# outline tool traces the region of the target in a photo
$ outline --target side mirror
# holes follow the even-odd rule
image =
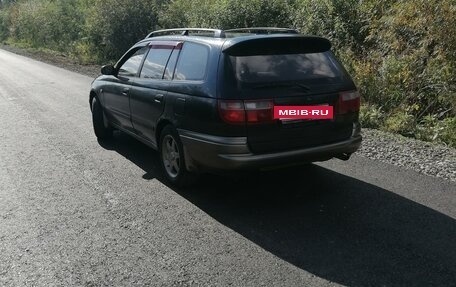
[[[101,73],[104,75],[114,75],[115,71],[115,69],[113,65],[106,65],[101,68]]]

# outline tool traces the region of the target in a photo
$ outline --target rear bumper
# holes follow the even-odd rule
[[[349,155],[357,151],[361,144],[362,138],[357,132],[352,137],[343,141],[314,147],[294,150],[262,154],[253,154],[249,149],[246,137],[222,137],[214,136],[183,130],[178,130],[181,139],[184,147],[187,169],[191,171],[197,171],[214,170],[223,171],[252,170],[285,165],[328,160],[335,157],[339,157],[343,155]]]

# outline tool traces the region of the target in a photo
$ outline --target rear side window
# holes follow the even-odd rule
[[[168,61],[168,63],[166,67],[164,75],[164,79],[171,80],[173,76],[174,71],[176,66],[176,64],[180,50],[179,48],[175,48],[172,53]]]
[[[184,45],[179,58],[174,77],[175,80],[202,80],[205,78],[208,59],[209,54],[209,50],[206,46],[189,42],[186,42]]]
[[[152,79],[162,79],[164,74],[166,65],[173,49],[173,46],[153,45],[155,46],[151,46],[150,50],[144,62],[143,68],[142,68],[140,76],[141,78]]]
[[[336,61],[335,62],[330,52],[324,52],[322,53],[290,54],[278,55],[239,56],[230,56],[231,62],[237,80],[246,83],[278,82],[289,81],[297,81],[331,79],[340,78],[344,73]]]

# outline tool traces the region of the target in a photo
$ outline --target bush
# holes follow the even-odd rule
[[[90,50],[91,56],[98,61],[107,61],[117,59],[129,48],[136,42],[143,38],[150,32],[156,29],[157,23],[158,6],[156,0],[144,0],[140,1],[130,0],[96,0],[89,11],[86,28],[87,39],[83,39],[87,43],[82,50],[86,49]],[[85,47],[89,44],[89,48]]]
[[[163,6],[163,8],[160,12],[159,17],[159,26],[163,28],[201,27],[208,27],[206,28],[218,27],[217,19],[216,18],[223,2],[219,0],[212,1],[208,0],[196,0],[192,1],[180,0],[173,0]]]
[[[291,26],[291,20],[289,16],[289,1],[285,0],[252,0],[248,1],[240,0],[216,0],[212,1],[204,0],[197,0],[193,1],[183,0],[175,0],[170,2],[160,14],[160,26],[164,28],[187,27],[206,27],[227,29],[243,27],[276,26]]]
[[[216,19],[217,26],[226,29],[244,27],[290,27],[292,23],[289,17],[290,10],[288,1],[284,0],[252,0],[248,1],[242,0],[230,0],[226,1],[220,1],[219,10],[215,10],[217,15]]]
[[[419,139],[427,141],[435,141],[448,144],[451,146],[456,148],[456,118],[446,118],[442,120],[437,119],[435,116],[426,116],[423,120],[421,124],[417,126],[416,137]]]
[[[456,88],[455,67],[456,59],[455,55],[456,43],[456,6],[453,0],[425,0],[407,1],[403,0],[396,3],[389,8],[383,16],[375,20],[369,26],[369,40],[371,45],[367,55],[373,65],[378,66],[376,77],[381,81],[377,90],[379,97],[375,102],[383,104],[388,111],[400,105],[407,104],[416,108],[413,112],[417,122],[421,121],[425,116],[441,113],[448,110],[446,117],[456,117],[456,109],[455,92]]]
[[[407,112],[402,110],[399,110],[394,112],[387,116],[385,121],[381,128],[386,131],[394,133],[398,133],[403,135],[408,136],[414,135],[415,129],[415,121],[413,116]]]
[[[42,47],[65,52],[70,51],[74,44],[78,39],[82,30],[84,19],[80,9],[76,7],[77,2],[69,0],[52,1],[44,0],[31,2],[27,1],[18,3],[12,12],[15,16],[11,17],[10,37],[17,41],[25,43],[31,47],[38,48]]]
[[[10,27],[9,20],[9,9],[5,9],[7,8],[3,9],[0,9],[0,41],[4,41],[8,38],[9,34],[9,25]]]
[[[360,115],[360,120],[362,127],[371,128],[379,128],[383,123],[385,115],[384,114],[381,107],[378,107],[374,105],[363,105],[361,106]]]

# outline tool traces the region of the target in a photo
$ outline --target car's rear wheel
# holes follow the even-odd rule
[[[196,182],[197,175],[186,170],[185,157],[182,144],[178,134],[174,127],[168,124],[161,132],[159,144],[159,151],[162,168],[166,179],[172,184],[179,187],[186,187]]]
[[[113,130],[105,118],[101,105],[96,97],[94,97],[92,101],[92,118],[94,131],[97,138],[101,140],[105,140],[111,138],[113,134]]]

